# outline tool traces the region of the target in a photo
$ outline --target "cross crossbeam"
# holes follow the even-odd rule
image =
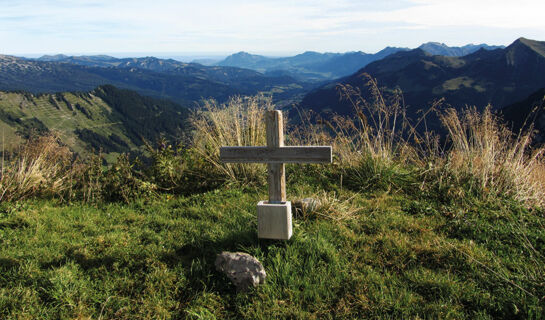
[[[269,203],[286,202],[285,183],[285,170],[284,163],[331,163],[332,159],[332,148],[328,146],[284,146],[283,123],[282,112],[278,110],[266,112],[266,128],[267,146],[229,147],[220,147],[220,160],[224,162],[243,163],[268,163]]]
[[[331,147],[327,146],[286,146],[277,148],[261,147],[222,147],[220,150],[220,157],[224,162],[241,163],[329,163],[331,160]]]

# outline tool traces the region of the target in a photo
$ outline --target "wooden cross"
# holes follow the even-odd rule
[[[282,111],[276,110],[266,112],[266,130],[267,146],[229,147],[220,147],[220,158],[222,162],[243,163],[268,163],[269,203],[280,203],[286,201],[285,180],[285,168],[284,163],[331,163],[332,159],[332,150],[331,146],[284,146],[284,141]]]

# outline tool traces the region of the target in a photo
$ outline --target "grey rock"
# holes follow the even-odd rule
[[[294,211],[298,213],[307,213],[312,212],[318,209],[321,205],[321,204],[320,200],[312,198],[305,198],[303,199],[294,201],[293,205],[295,210]]]
[[[233,283],[239,291],[244,291],[251,287],[255,287],[260,284],[264,283],[266,277],[266,273],[262,264],[254,257],[248,254],[240,252],[224,252],[218,254],[215,262],[215,266],[218,271],[224,273]]]

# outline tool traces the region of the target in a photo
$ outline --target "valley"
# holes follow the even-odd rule
[[[375,54],[367,54],[362,52],[328,53],[307,52],[292,57],[272,58],[239,52],[212,66],[151,57],[135,58],[116,58],[109,56],[73,56],[59,55],[28,59],[11,56],[0,56],[0,77],[2,124],[6,145],[15,144],[23,137],[28,137],[30,130],[59,132],[74,150],[82,152],[92,146],[95,151],[101,148],[107,153],[134,150],[143,144],[137,132],[128,131],[126,126],[137,127],[144,122],[148,131],[141,133],[148,139],[154,140],[160,131],[171,137],[182,127],[186,108],[197,108],[205,99],[213,99],[221,103],[236,95],[270,95],[277,106],[284,109],[312,110],[326,117],[332,113],[348,115],[354,112],[351,102],[339,96],[338,85],[350,86],[369,98],[366,75],[374,78],[386,93],[400,90],[409,117],[416,118],[420,111],[429,108],[433,101],[444,99],[442,106],[460,109],[466,106],[475,106],[480,110],[490,103],[495,110],[522,101],[545,85],[545,46],[543,42],[520,38],[509,46],[468,45],[461,47],[449,47],[443,44],[431,42],[423,44],[415,49],[388,47]],[[160,125],[154,129],[133,114],[146,110],[151,117],[161,113],[142,101],[147,99],[161,99],[161,105],[174,114],[181,113],[176,118],[177,124]],[[136,104],[123,114],[114,109],[108,95],[121,92],[137,98],[124,102]],[[518,129],[521,125],[521,118],[528,116],[530,107],[514,111],[513,105],[505,114],[505,120]],[[432,114],[430,126],[439,130],[437,119]],[[109,88],[109,93],[104,96],[104,88]],[[542,129],[538,122],[537,129]]]

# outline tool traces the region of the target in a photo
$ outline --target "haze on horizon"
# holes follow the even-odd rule
[[[96,0],[24,0],[20,1],[0,0],[0,40],[2,44],[0,54],[108,54],[138,52],[171,53],[206,56],[228,54],[240,51],[273,55],[293,54],[310,50],[324,52],[362,51],[372,53],[389,46],[414,48],[425,42],[436,41],[452,46],[483,43],[494,45],[507,45],[519,37],[542,40],[545,33],[545,20],[541,18],[545,9],[545,2],[541,0],[478,0],[443,1],[439,0],[388,0],[379,2],[368,0],[304,0],[300,1],[282,0],[227,1],[217,0],[190,1]]]

